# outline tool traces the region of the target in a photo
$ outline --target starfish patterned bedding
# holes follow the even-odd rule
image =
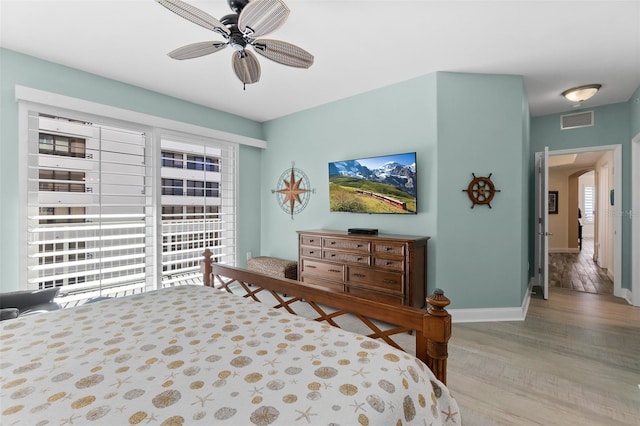
[[[193,285],[168,288],[34,316],[28,316],[0,322],[0,400],[2,425],[212,425],[455,425],[461,423],[458,406],[448,390],[420,360],[387,344],[328,325],[295,316],[214,288]]]

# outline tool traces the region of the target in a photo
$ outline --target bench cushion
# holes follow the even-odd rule
[[[265,256],[253,257],[247,261],[247,269],[251,271],[282,278],[297,279],[297,262],[289,260]]]

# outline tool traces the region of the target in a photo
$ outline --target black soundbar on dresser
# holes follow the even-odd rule
[[[350,228],[347,230],[349,234],[356,234],[373,235],[377,235],[378,233],[378,229],[368,228]]]

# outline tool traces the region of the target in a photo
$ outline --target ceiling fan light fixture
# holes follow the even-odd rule
[[[565,98],[572,102],[583,102],[589,99],[595,95],[603,85],[599,84],[590,84],[572,88],[564,91],[562,94]]]
[[[228,43],[234,50],[242,52],[245,48],[247,44],[247,43],[242,36],[243,35],[236,30],[232,30],[230,38]]]

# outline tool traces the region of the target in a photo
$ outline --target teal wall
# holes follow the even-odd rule
[[[429,242],[429,276],[433,276],[435,252],[437,188],[436,113],[436,75],[432,74],[406,82],[353,97],[265,123],[264,130],[269,146],[262,158],[262,254],[297,260],[297,230],[328,229],[345,230],[352,227],[378,228],[381,233],[430,236],[434,239]],[[418,215],[378,215],[356,214],[329,211],[328,162],[411,151],[417,152],[418,178]],[[311,187],[315,189],[305,210],[291,218],[279,206],[270,190],[275,188],[279,177],[292,163],[308,175]]]
[[[351,227],[374,227],[385,233],[429,236],[429,291],[441,287],[453,301],[453,309],[519,307],[526,293],[533,250],[532,223],[533,154],[547,145],[552,150],[615,144],[623,144],[623,211],[630,211],[630,138],[640,131],[640,87],[629,102],[596,108],[596,127],[559,132],[559,114],[529,119],[528,105],[521,76],[435,73],[263,123],[253,121],[0,48],[0,189],[2,196],[0,208],[0,291],[17,288],[18,206],[18,148],[17,107],[14,90],[16,84],[268,141],[268,150],[244,146],[240,147],[239,260],[243,266],[247,253],[297,259],[297,229],[345,229]],[[329,213],[328,162],[409,151],[417,151],[419,197],[418,214],[409,216]],[[292,218],[279,207],[272,192],[281,174],[293,164],[307,174],[314,192],[306,209]],[[473,208],[464,190],[474,174],[481,177],[492,173],[492,179],[499,190],[490,208],[480,205]],[[623,219],[623,287],[630,288],[630,218]]]
[[[429,236],[428,292],[439,286],[454,300],[453,308],[520,306],[527,283],[527,229],[526,222],[528,198],[522,188],[527,186],[525,167],[528,161],[528,110],[523,110],[526,100],[521,77],[446,73],[436,73],[373,91],[265,123],[264,131],[270,147],[262,156],[262,207],[261,254],[297,259],[297,230],[324,228],[342,230],[352,227],[374,227],[385,233]],[[408,151],[417,151],[418,179],[418,214],[413,216],[367,215],[329,212],[328,162]],[[272,192],[280,175],[293,162],[309,176],[311,187],[316,189],[306,209],[292,219],[278,205]],[[464,190],[472,177],[472,172],[481,177],[491,173],[499,190],[490,210],[486,205],[473,208]]]
[[[10,291],[18,288],[18,251],[19,241],[18,226],[19,198],[17,185],[19,164],[18,159],[18,105],[15,99],[15,85],[20,85],[183,122],[249,137],[263,139],[262,128],[260,123],[129,85],[0,48],[0,195],[0,281],[0,291]],[[241,208],[239,231],[239,251],[244,252],[250,250],[259,251],[259,227],[256,223],[259,209],[258,194],[255,183],[260,177],[260,149],[241,145],[239,166],[241,171],[239,204]]]
[[[438,241],[436,285],[445,289],[457,308],[488,307],[516,307],[521,305],[528,282],[527,263],[528,231],[523,217],[527,217],[528,195],[521,189],[528,184],[527,175],[523,171],[528,165],[528,140],[526,133],[528,122],[528,111],[523,105],[527,104],[522,78],[517,76],[440,73],[438,80],[438,201]],[[472,178],[472,172],[477,176],[487,176],[491,173],[491,178],[498,192],[491,203],[492,208],[477,204],[474,209],[464,190]]]
[[[594,126],[567,130],[560,130],[560,114],[555,114],[533,118],[531,126],[531,153],[542,152],[547,145],[550,151],[622,144],[622,188],[623,202],[616,210],[622,214],[622,259],[621,284],[622,288],[632,289],[631,282],[631,216],[623,213],[631,211],[631,139],[640,129],[640,108],[636,100],[640,95],[640,88],[628,102],[608,105],[589,109],[594,111]]]

